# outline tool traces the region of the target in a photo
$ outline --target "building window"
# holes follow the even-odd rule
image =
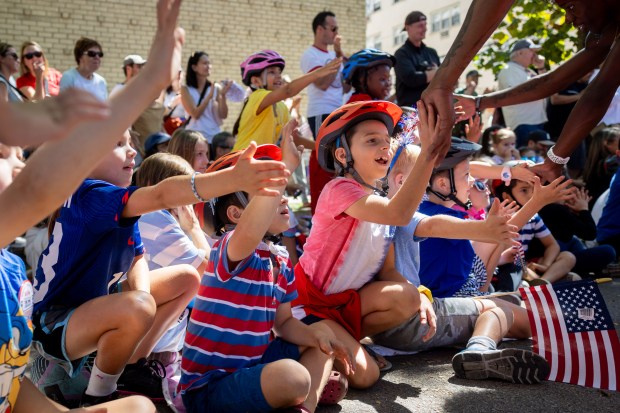
[[[373,11],[377,11],[381,9],[381,0],[373,0]]]
[[[402,30],[403,26],[400,25],[398,26],[393,27],[393,46],[398,46],[405,42],[407,38],[407,32]]]
[[[460,13],[460,9],[459,5],[454,5],[447,8],[442,9],[431,13],[431,32],[437,32],[449,30],[452,26],[459,26],[461,23]]]

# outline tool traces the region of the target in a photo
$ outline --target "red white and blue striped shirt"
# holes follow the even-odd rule
[[[210,259],[199,289],[186,334],[182,363],[182,375],[179,388],[182,393],[203,386],[213,379],[258,363],[270,341],[270,334],[275,320],[276,310],[280,303],[290,302],[297,297],[292,267],[286,253],[278,253],[280,248],[261,243],[253,254],[237,264],[235,268],[228,268],[227,247],[231,235],[235,231],[231,231],[213,246]],[[273,269],[272,258],[278,267]]]

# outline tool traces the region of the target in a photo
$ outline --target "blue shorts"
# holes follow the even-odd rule
[[[270,412],[274,409],[267,402],[261,388],[260,379],[262,371],[266,364],[283,359],[299,360],[301,355],[298,346],[277,338],[269,344],[258,365],[240,369],[232,373],[208,382],[208,384],[199,388],[185,392],[182,397],[187,413],[254,412]]]
[[[88,357],[83,357],[76,360],[70,360],[67,355],[65,346],[66,340],[66,330],[69,320],[75,309],[71,308],[57,306],[53,306],[49,310],[35,313],[33,316],[34,331],[33,336],[33,345],[39,354],[48,360],[54,361],[62,367],[72,379],[80,372],[80,370]]]

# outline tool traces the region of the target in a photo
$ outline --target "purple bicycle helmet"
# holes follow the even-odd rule
[[[278,66],[283,70],[285,66],[284,58],[278,53],[272,50],[262,50],[251,55],[244,60],[240,65],[242,80],[246,86],[250,86],[251,83],[250,78],[259,74],[265,69],[272,66]]]

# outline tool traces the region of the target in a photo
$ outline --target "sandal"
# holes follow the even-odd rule
[[[334,405],[339,403],[346,396],[348,389],[348,381],[345,376],[336,370],[332,370],[327,382],[318,401],[318,405]]]
[[[386,372],[392,369],[392,363],[389,361],[384,357],[375,352],[370,346],[366,344],[362,344],[363,347],[370,356],[374,359],[377,364],[379,368],[380,372]]]

